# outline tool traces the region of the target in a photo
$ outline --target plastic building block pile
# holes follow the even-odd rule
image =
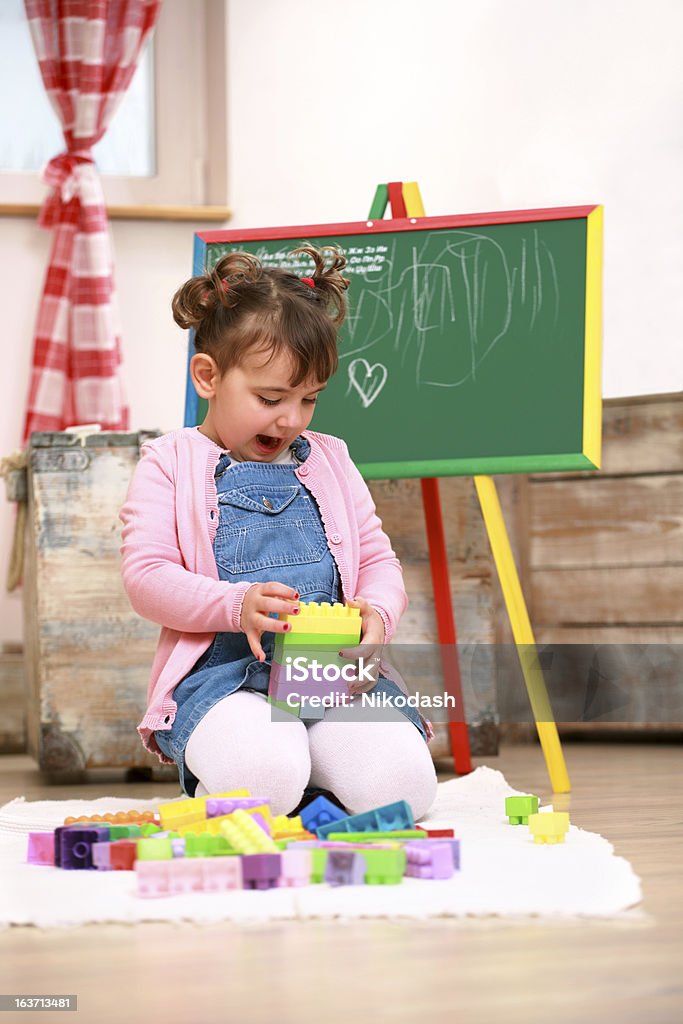
[[[55,866],[67,870],[134,870],[139,897],[151,897],[198,891],[211,892],[239,889],[262,890],[277,887],[317,884],[340,885],[399,885],[405,876],[420,879],[449,879],[460,867],[460,845],[450,829],[430,830],[415,826],[408,803],[402,801],[349,817],[342,808],[322,795],[315,798],[295,817],[273,816],[267,803],[243,790],[162,804],[157,815],[146,812],[68,819],[53,832],[29,833],[27,858],[30,863]]]
[[[427,829],[415,825],[408,803],[401,801],[349,817],[342,808],[322,795],[314,798],[295,817],[273,816],[266,800],[255,797],[245,790],[160,804],[157,814],[132,812],[68,819],[52,832],[29,832],[27,858],[31,864],[52,866],[67,870],[127,870],[135,872],[139,897],[159,897],[196,891],[212,892],[241,889],[263,890],[278,887],[314,885],[396,885],[406,877],[429,880],[450,879],[460,868],[460,842],[450,829]],[[538,796],[508,796],[504,811],[511,825],[527,825],[535,843],[562,844],[569,829],[569,814],[562,812],[538,812]]]

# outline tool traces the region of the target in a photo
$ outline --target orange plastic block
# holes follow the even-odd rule
[[[127,812],[107,813],[103,815],[84,815],[77,817],[69,816],[65,818],[63,824],[67,825],[82,822],[105,822],[115,824],[132,824],[159,823],[159,816],[153,811],[138,811],[132,810]]]

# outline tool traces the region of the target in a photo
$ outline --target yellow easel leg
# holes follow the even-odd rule
[[[533,634],[511,550],[494,480],[487,476],[475,476],[474,480],[503,593],[539,737],[554,793],[570,793],[571,787],[557,730],[538,658]]]

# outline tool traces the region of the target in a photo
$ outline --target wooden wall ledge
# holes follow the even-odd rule
[[[137,206],[117,206],[107,206],[107,213],[110,219],[182,221],[224,223],[232,219],[232,210],[225,206],[185,206],[181,205]],[[37,218],[41,208],[41,204],[0,204],[0,217],[24,217]]]

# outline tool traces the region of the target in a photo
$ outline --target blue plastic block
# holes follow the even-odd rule
[[[397,802],[377,808],[367,812],[343,818],[317,828],[316,833],[319,838],[324,838],[332,832],[356,832],[375,831],[386,832],[396,830],[414,829],[414,822],[412,811],[406,801]]]
[[[346,812],[339,807],[324,796],[320,795],[303,808],[300,812],[303,826],[310,832],[314,832],[322,826],[339,820],[347,817]]]

